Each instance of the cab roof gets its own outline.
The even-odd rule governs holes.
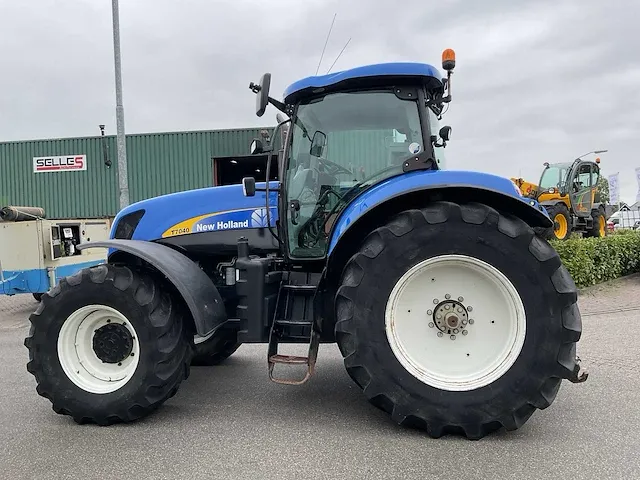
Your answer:
[[[396,81],[417,80],[421,83],[427,84],[428,88],[442,88],[442,77],[439,71],[432,65],[423,63],[400,62],[396,63],[385,63],[368,65],[320,76],[310,76],[293,83],[286,88],[283,95],[285,103],[290,104],[294,103],[301,97],[312,92],[317,89],[322,89],[326,91],[352,86],[365,86]]]

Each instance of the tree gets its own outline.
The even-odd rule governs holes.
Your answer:
[[[609,186],[609,182],[606,178],[601,176],[598,181],[597,186],[597,191],[600,196],[600,201],[603,203],[608,204],[610,200]]]

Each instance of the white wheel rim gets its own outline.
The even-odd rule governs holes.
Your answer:
[[[123,387],[133,376],[137,368],[140,355],[140,346],[135,329],[124,315],[110,307],[102,305],[90,305],[78,309],[67,318],[59,333],[57,344],[58,358],[65,374],[78,387],[88,392],[96,394],[104,394],[111,393]],[[125,326],[132,338],[132,349],[130,354],[119,363],[104,363],[95,353],[93,347],[93,338],[97,330],[109,324],[119,324]]]
[[[526,316],[523,303],[516,289],[506,276],[494,267],[481,260],[463,255],[443,255],[422,261],[406,272],[395,285],[388,300],[385,313],[385,327],[388,341],[396,358],[405,369],[421,382],[438,389],[452,391],[469,391],[489,385],[504,375],[511,367],[519,356],[524,344],[526,332]],[[460,324],[454,341],[446,330],[438,337],[439,330],[434,317],[438,311],[443,313],[444,303],[450,301],[458,302],[455,310],[463,308],[458,320],[467,319],[465,325]]]

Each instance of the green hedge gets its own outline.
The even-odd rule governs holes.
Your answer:
[[[620,230],[601,238],[584,238],[577,236],[564,241],[551,240],[551,244],[558,252],[564,264],[572,276],[576,284],[580,288],[586,287],[634,273],[640,272],[640,232],[629,230]]]

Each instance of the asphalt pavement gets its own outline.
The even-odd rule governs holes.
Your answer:
[[[580,305],[583,316],[583,336],[577,351],[591,375],[584,385],[564,382],[553,406],[538,412],[518,431],[496,433],[476,442],[449,436],[434,441],[418,431],[396,426],[386,415],[370,405],[346,373],[336,345],[321,345],[316,375],[304,386],[282,386],[268,382],[265,345],[243,345],[223,366],[195,368],[176,396],[150,417],[133,424],[104,427],[76,425],[70,418],[54,414],[48,400],[36,395],[34,378],[26,371],[27,351],[22,342],[28,331],[28,315],[37,305],[30,295],[0,298],[0,479],[315,479],[411,479],[415,478],[496,479],[507,478],[640,479],[640,381],[637,376],[640,359],[640,277],[631,277],[581,294]]]

